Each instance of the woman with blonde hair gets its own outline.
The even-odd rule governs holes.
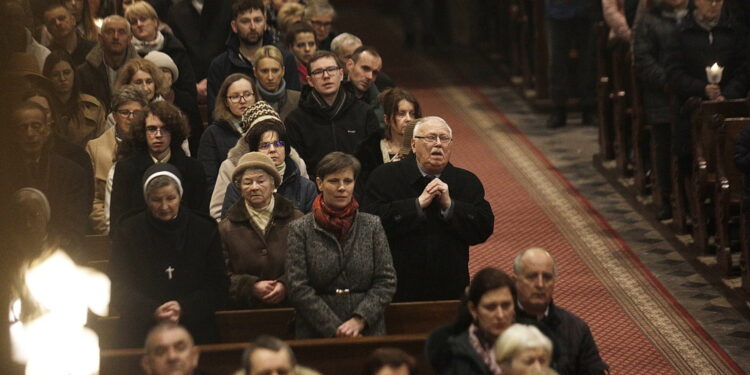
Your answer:
[[[534,326],[519,324],[514,324],[503,332],[498,339],[495,345],[495,360],[502,370],[502,374],[517,375],[527,375],[541,373],[549,369],[552,353],[552,342]]]
[[[160,94],[163,89],[163,81],[160,69],[153,62],[140,58],[136,58],[130,60],[119,69],[114,88],[116,90],[125,85],[130,84],[142,89],[148,101],[151,102],[163,100],[163,98]]]
[[[284,77],[285,71],[283,54],[276,46],[268,45],[258,49],[253,56],[255,63],[253,69],[255,77],[257,81],[258,94],[260,94],[260,98],[272,106],[279,114],[282,121],[284,121],[289,113],[298,107],[300,92],[296,90],[287,89]]]

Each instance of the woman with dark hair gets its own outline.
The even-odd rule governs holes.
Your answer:
[[[229,151],[226,159],[221,163],[211,197],[209,209],[210,215],[219,221],[228,207],[238,199],[239,194],[225,207],[225,195],[231,185],[231,176],[240,158],[245,154],[252,151],[260,151],[269,155],[277,166],[283,179],[288,179],[278,188],[283,189],[295,184],[306,184],[299,189],[309,189],[310,184],[301,181],[308,178],[305,164],[294,149],[288,145],[284,125],[278,114],[270,105],[263,101],[258,101],[247,109],[242,117],[241,126],[244,130],[244,134]],[[279,140],[284,143],[284,147],[277,146],[260,149],[260,138],[263,134],[254,133],[258,138],[252,142],[248,137],[252,129],[268,122],[276,125],[264,130],[281,130],[274,133],[280,137],[273,140],[275,142]],[[289,199],[301,210],[309,200],[306,193],[301,193],[298,199],[291,195],[284,195]]]
[[[286,264],[288,298],[296,313],[295,338],[353,337],[376,335],[386,334],[384,310],[393,297],[396,287],[396,276],[385,232],[378,217],[358,211],[359,206],[353,194],[356,178],[360,168],[359,163],[353,156],[340,152],[332,152],[323,157],[317,165],[316,185],[321,192],[314,201],[312,212],[290,224]]]
[[[221,252],[221,243],[216,224],[211,220],[181,205],[182,199],[187,192],[182,184],[181,173],[174,165],[159,162],[147,168],[134,187],[145,207],[125,215],[117,227],[113,227],[111,259],[109,265],[109,275],[112,282],[112,305],[120,315],[118,334],[119,344],[128,347],[141,346],[150,327],[164,321],[178,322],[189,331],[197,343],[210,343],[219,339],[214,320],[214,312],[223,305],[228,289],[226,271]]]
[[[208,186],[213,187],[221,164],[227,157],[228,151],[237,144],[244,131],[241,125],[241,118],[245,111],[257,101],[254,80],[250,77],[241,73],[233,73],[226,77],[218,92],[213,112],[213,122],[201,135],[197,158],[203,165],[207,180]]]
[[[362,143],[356,155],[362,164],[362,172],[358,182],[359,188],[357,194],[361,196],[361,190],[365,188],[370,172],[384,163],[400,160],[397,156],[401,150],[404,143],[404,131],[408,123],[422,116],[420,105],[415,96],[403,89],[396,87],[387,89],[378,95],[378,100],[384,111],[384,121],[386,125],[383,134],[377,133]]]
[[[487,267],[476,273],[461,304],[456,321],[452,324],[438,328],[430,334],[425,347],[428,360],[436,374],[470,374],[499,375],[503,373],[494,358],[494,346],[497,339],[513,323],[515,315],[516,291],[512,280],[504,271]]]
[[[265,121],[258,124],[248,131],[245,144],[249,147],[248,152],[260,152],[269,156],[280,174],[282,178],[279,186],[276,186],[277,192],[282,196],[291,201],[294,207],[304,213],[310,212],[313,201],[318,193],[316,186],[310,179],[301,176],[297,164],[289,155],[290,149],[285,129],[280,122]],[[228,209],[240,199],[240,191],[236,185],[230,184],[227,188],[222,207],[222,218],[226,213]]]
[[[241,199],[231,206],[226,218],[222,220],[219,226],[224,248],[230,279],[230,295],[233,307],[238,309],[277,306],[283,303],[286,298],[287,284],[284,267],[286,255],[288,226],[291,221],[304,215],[294,207],[291,202],[275,191],[281,183],[281,176],[270,156],[260,152],[249,152],[241,158],[233,174],[233,183],[241,192]]]
[[[308,77],[307,65],[310,60],[317,50],[317,43],[315,39],[315,31],[310,25],[304,22],[298,22],[291,25],[286,35],[286,47],[293,52],[296,58],[297,72],[298,72],[300,84],[304,86],[308,85],[307,77]]]
[[[89,140],[96,138],[102,134],[105,128],[105,107],[94,97],[80,92],[75,75],[75,67],[70,55],[65,50],[53,50],[48,56],[43,67],[43,75],[51,81],[54,93],[60,104],[60,123],[56,124],[55,130],[59,136],[71,143],[84,147]]]
[[[188,132],[187,120],[180,110],[168,102],[159,101],[148,104],[131,122],[131,139],[121,143],[119,150],[125,157],[114,165],[114,172],[110,208],[111,228],[115,228],[118,221],[127,211],[144,208],[143,196],[139,193],[140,181],[144,171],[154,164],[168,163],[176,167],[183,176],[182,183],[184,190],[181,201],[187,207],[204,213],[206,209],[206,183],[203,169],[199,162],[186,156],[181,146]]]
[[[93,15],[90,10],[88,0],[59,0],[74,16],[76,20],[76,30],[78,36],[91,41],[98,42],[99,31],[94,21]]]

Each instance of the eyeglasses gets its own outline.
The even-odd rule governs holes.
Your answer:
[[[285,146],[285,142],[280,140],[273,142],[262,142],[258,145],[260,150],[264,150],[269,149],[272,145],[276,148],[283,147]]]
[[[154,126],[156,125],[152,125],[150,126],[146,126],[145,129],[147,133],[151,134],[155,134],[158,132],[160,132],[162,134],[169,133],[169,129],[168,131],[165,127]]]
[[[44,128],[45,123],[33,121],[35,122],[30,122],[26,123],[18,124],[15,129],[18,134],[22,134],[27,132],[29,129],[35,132],[36,133],[40,133]]]
[[[312,21],[311,22],[312,26],[316,27],[327,28],[332,26],[332,22]]]
[[[430,144],[435,144],[439,140],[441,144],[449,144],[452,140],[452,138],[447,136],[428,135],[426,136],[413,136],[413,138],[423,140],[425,143]]]
[[[129,110],[123,109],[121,110],[117,110],[116,112],[120,115],[124,117],[133,117],[141,112],[140,110]]]
[[[238,103],[242,100],[246,101],[246,102],[252,97],[254,97],[254,93],[250,92],[246,92],[241,94],[236,94],[229,96],[225,97],[231,102],[234,103]]]
[[[310,72],[311,77],[312,76],[321,76],[325,73],[328,73],[329,75],[333,75],[333,74],[341,69],[343,69],[337,66],[331,66],[331,67],[320,69]]]

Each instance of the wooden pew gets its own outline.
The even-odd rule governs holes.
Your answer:
[[[717,159],[716,168],[717,182],[715,186],[715,213],[716,221],[717,263],[720,271],[724,276],[728,276],[733,267],[732,254],[741,250],[740,245],[744,240],[744,234],[746,229],[741,209],[744,194],[743,173],[735,167],[734,154],[736,140],[743,127],[750,125],[750,117],[732,118],[725,119],[716,131],[716,151]],[[742,277],[744,282],[746,277]]]
[[[339,338],[292,340],[287,342],[291,347],[299,364],[318,370],[325,375],[350,374],[362,373],[365,360],[375,349],[382,347],[395,347],[405,351],[417,359],[420,374],[432,374],[424,355],[424,345],[428,334],[406,334],[356,338]],[[241,355],[248,343],[230,343],[199,346],[200,352],[199,368],[213,375],[232,375],[241,365]],[[125,349],[121,350],[106,350],[101,353],[100,375],[130,375],[142,373],[140,367],[140,359],[143,354],[142,349]]]
[[[672,151],[670,154],[670,176],[672,189],[671,200],[673,219],[672,225],[675,231],[680,234],[688,233],[687,206],[684,189],[689,183],[685,176],[682,175],[678,159]],[[679,122],[680,104],[677,96],[671,87],[667,85],[666,90],[669,96],[670,104],[670,111],[672,114],[670,134],[674,137],[675,132],[682,131],[678,127]]]
[[[594,32],[597,38],[596,44],[597,58],[597,105],[598,127],[599,154],[602,161],[614,159],[614,131],[612,123],[612,91],[610,75],[611,73],[611,57],[607,45],[609,29],[604,22],[597,22],[594,27]]]
[[[293,327],[291,323],[294,317],[294,310],[289,307],[279,309],[270,309],[222,311],[216,313],[216,320],[221,343],[247,342],[262,334],[273,335],[283,339],[293,339]],[[412,302],[393,303],[386,308],[385,315],[387,330],[389,334],[402,334],[427,333],[437,327],[451,322],[457,314],[459,301],[450,301]],[[115,340],[117,327],[117,317],[108,317],[94,320],[89,326],[100,335],[100,345],[104,348],[112,348]]]
[[[630,94],[628,102],[629,104],[632,135],[631,142],[633,146],[633,171],[634,183],[636,194],[644,196],[648,194],[649,190],[655,195],[661,195],[658,193],[654,193],[654,189],[649,189],[654,186],[654,179],[649,179],[647,171],[651,169],[651,176],[655,175],[653,166],[646,157],[646,153],[650,153],[650,159],[655,160],[655,153],[650,152],[651,146],[651,135],[649,126],[645,122],[645,116],[639,80],[635,64],[633,64],[632,51],[628,50],[627,60],[629,80]],[[663,200],[660,196],[653,199],[657,203],[654,207],[660,207]]]
[[[630,43],[623,41],[615,41],[611,48],[612,55],[611,60],[612,66],[610,79],[612,84],[613,95],[612,100],[612,117],[614,132],[614,149],[617,173],[622,177],[629,177],[632,172],[632,164],[631,157],[632,143],[631,136],[632,132],[631,125],[631,113],[629,99],[630,95],[630,64],[622,64],[626,61],[630,61],[629,57]]]
[[[691,209],[693,236],[696,251],[700,254],[706,254],[709,249],[709,236],[715,229],[709,219],[714,219],[709,198],[713,198],[714,186],[716,182],[716,130],[725,118],[746,116],[748,112],[747,102],[743,99],[728,100],[720,102],[712,101],[701,101],[691,98],[686,105],[695,107],[691,120],[692,132],[692,144],[693,156],[691,180],[686,184],[687,199]]]

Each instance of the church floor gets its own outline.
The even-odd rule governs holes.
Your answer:
[[[383,47],[383,43],[400,43],[397,20],[368,9],[341,9],[340,27],[359,36],[368,44],[376,45],[384,56],[384,71],[397,77],[397,83],[412,91],[429,90],[424,81],[414,80],[399,74],[405,64],[424,58],[432,60],[463,78],[466,86],[471,86],[510,121],[569,182],[576,191],[606,220],[607,224],[674,299],[745,372],[750,372],[750,322],[747,318],[748,310],[746,303],[727,293],[722,281],[705,274],[705,268],[685,257],[684,246],[660,224],[642,215],[594,165],[593,158],[598,151],[597,128],[581,126],[578,118],[573,113],[567,127],[551,130],[545,128],[546,115],[535,111],[523,100],[491,63],[470,49],[457,47],[427,54],[417,51],[403,51],[396,56],[392,55],[393,45]],[[362,17],[371,17],[379,19],[378,33],[372,33],[371,22],[351,22]],[[436,86],[444,82],[436,78]]]

